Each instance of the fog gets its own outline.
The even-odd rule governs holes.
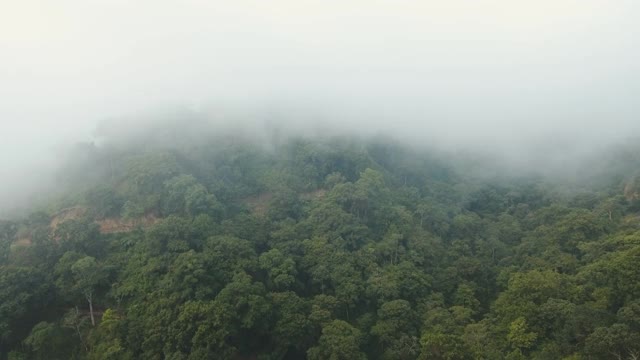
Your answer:
[[[222,126],[231,124],[257,131],[274,122],[307,134],[327,130],[365,134],[388,134],[412,144],[432,143],[447,149],[499,153],[520,164],[563,164],[569,154],[577,154],[640,135],[639,107],[640,83],[640,48],[638,44],[640,5],[634,0],[547,0],[530,1],[484,0],[413,1],[369,0],[181,1],[7,0],[0,2],[0,202],[11,207],[25,191],[45,181],[47,172],[56,166],[61,147],[80,141],[97,141],[104,132],[125,135],[176,109]]]

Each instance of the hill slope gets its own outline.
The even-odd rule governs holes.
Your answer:
[[[630,358],[640,353],[640,224],[636,182],[631,180],[636,163],[615,167],[626,171],[600,173],[581,183],[553,182],[541,177],[485,176],[492,164],[474,164],[485,169],[482,176],[464,169],[461,159],[427,151],[419,151],[388,141],[364,141],[347,138],[313,139],[291,138],[267,146],[214,136],[195,143],[118,147],[85,145],[82,159],[72,160],[60,174],[71,190],[57,201],[23,219],[0,222],[0,352],[3,359],[361,359],[581,359]]]

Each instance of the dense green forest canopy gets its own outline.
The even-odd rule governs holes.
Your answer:
[[[58,181],[68,185],[62,195],[22,217],[0,221],[0,359],[312,359],[637,359],[640,355],[640,179],[635,176],[640,167],[637,148],[622,147],[584,165],[576,179],[562,181],[536,175],[499,175],[495,163],[419,149],[386,139],[286,137],[265,145],[240,137],[202,135],[196,140],[146,139],[136,144],[79,144],[74,155],[60,171]]]

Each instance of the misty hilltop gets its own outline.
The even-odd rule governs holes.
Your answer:
[[[0,105],[0,203],[7,203],[6,197],[38,185],[38,179],[57,167],[59,146],[93,140],[95,128],[105,119],[128,118],[125,128],[148,122],[148,111],[165,118],[175,107],[210,113],[217,123],[232,124],[285,118],[286,127],[309,133],[327,126],[342,132],[392,135],[414,144],[428,143],[471,152],[488,151],[509,154],[515,162],[538,157],[541,151],[552,150],[537,167],[553,164],[562,169],[566,153],[580,153],[614,144],[640,134],[638,94],[640,90],[639,49],[637,43],[639,4],[632,0],[541,0],[523,3],[505,0],[393,1],[308,1],[278,0],[264,5],[253,0],[219,1],[183,0],[179,5],[148,0],[85,1],[61,0],[51,3],[39,0],[24,0],[7,2],[0,13],[0,90],[3,100]]]
[[[385,137],[329,135],[302,136],[276,126],[255,132],[212,127],[206,122],[167,122],[124,134],[112,126],[97,142],[74,145],[55,173],[59,190],[26,213],[0,223],[0,352],[7,359],[208,359],[358,359],[607,358],[612,354],[624,358],[638,353],[640,278],[636,265],[640,246],[640,182],[637,146],[625,145],[577,162],[563,176],[519,169],[486,155],[449,152]]]
[[[0,11],[0,360],[365,360],[558,360],[640,359],[640,347],[640,53],[640,3],[636,0],[446,0],[377,0],[169,1],[5,0]]]

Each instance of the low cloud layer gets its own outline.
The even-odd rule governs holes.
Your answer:
[[[0,200],[8,203],[8,195],[42,180],[38,174],[56,165],[56,148],[77,141],[95,140],[98,124],[109,119],[127,118],[127,127],[167,109],[184,109],[219,122],[237,122],[238,116],[262,122],[285,121],[301,132],[311,133],[323,127],[352,132],[392,134],[413,143],[434,142],[451,149],[479,148],[522,158],[554,148],[569,153],[622,140],[640,134],[639,106],[640,76],[638,39],[640,6],[633,0],[543,0],[523,3],[505,0],[399,1],[288,1],[170,1],[27,0],[8,2],[0,6],[0,135]]]

